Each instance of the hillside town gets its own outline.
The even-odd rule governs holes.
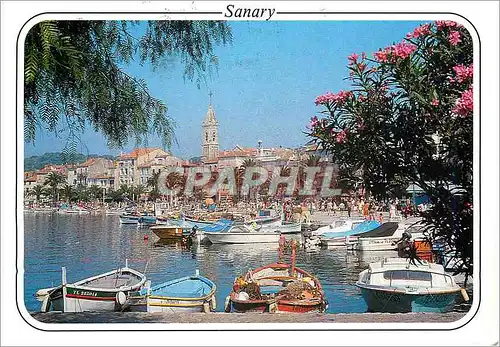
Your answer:
[[[218,124],[213,107],[210,103],[202,128],[201,160],[196,162],[177,157],[159,147],[143,148],[136,148],[130,152],[121,154],[114,160],[99,157],[89,158],[80,164],[67,164],[63,165],[49,164],[38,170],[24,172],[24,196],[27,203],[37,202],[37,186],[47,186],[47,178],[52,174],[56,174],[64,179],[57,184],[61,190],[65,187],[82,188],[92,188],[94,192],[98,191],[101,199],[113,192],[126,189],[138,192],[133,200],[147,199],[152,188],[151,178],[167,167],[181,167],[186,173],[189,168],[198,168],[207,169],[214,173],[226,168],[238,168],[252,165],[266,167],[271,174],[273,167],[297,167],[313,160],[315,164],[330,163],[330,157],[319,149],[317,145],[307,145],[297,148],[266,148],[261,140],[256,141],[256,147],[243,147],[237,144],[232,149],[224,150],[219,150]],[[50,194],[45,194],[46,199]]]

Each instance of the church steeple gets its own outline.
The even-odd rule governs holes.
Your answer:
[[[205,119],[202,125],[202,161],[208,160],[217,159],[219,150],[218,137],[218,124],[212,104],[212,92],[209,93],[210,98],[210,102],[208,108]]]

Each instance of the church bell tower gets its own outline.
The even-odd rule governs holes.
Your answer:
[[[202,125],[202,161],[212,160],[217,158],[219,153],[218,128],[218,122],[216,119],[214,110],[212,106],[212,92],[209,93],[210,98],[210,102],[207,113]]]

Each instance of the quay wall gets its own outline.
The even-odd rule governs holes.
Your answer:
[[[175,314],[153,313],[117,312],[96,313],[92,312],[78,313],[70,313],[50,312],[46,313],[32,312],[32,317],[40,322],[49,323],[448,323],[460,320],[467,312],[432,313],[374,313],[324,314],[316,313],[294,314],[271,314],[249,313],[242,314],[234,313],[181,313]]]

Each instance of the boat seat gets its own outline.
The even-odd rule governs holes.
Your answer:
[[[260,286],[260,293],[263,294],[273,294],[277,293],[283,289],[284,287],[280,285],[266,285],[264,286]]]
[[[283,281],[279,281],[271,278],[264,278],[256,281],[259,286],[281,286],[283,285]]]

